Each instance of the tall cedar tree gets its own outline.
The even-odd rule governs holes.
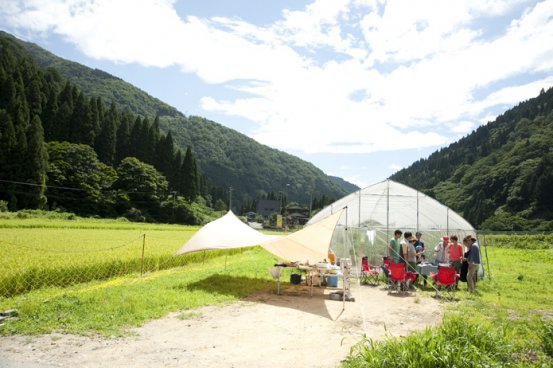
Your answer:
[[[199,192],[199,180],[196,161],[194,156],[190,147],[188,147],[184,158],[181,170],[183,178],[183,194],[190,202],[194,200],[198,196]]]
[[[120,124],[117,130],[116,143],[116,152],[115,163],[118,164],[125,158],[131,156],[131,124],[133,117],[130,115],[123,116]],[[115,109],[115,105],[113,103],[111,107]]]
[[[43,208],[46,203],[45,191],[46,177],[46,173],[48,162],[48,156],[44,141],[44,135],[42,125],[38,115],[34,115],[27,132],[27,150],[25,153],[25,162],[21,178],[24,182],[34,184],[25,189],[26,194],[21,199],[19,206],[21,208]]]
[[[116,128],[118,117],[117,111],[115,109],[112,104],[112,107],[103,119],[100,133],[96,140],[95,149],[100,161],[111,166],[115,162],[116,142]]]

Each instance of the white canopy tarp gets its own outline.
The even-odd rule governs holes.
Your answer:
[[[287,236],[265,242],[261,244],[262,247],[286,261],[314,264],[328,258],[328,250],[336,225],[342,214],[343,208],[337,212],[323,219]]]
[[[183,254],[202,250],[225,249],[254,246],[275,238],[275,236],[265,235],[255,230],[244,223],[234,215],[230,210],[226,215],[205,225],[196,233],[179,249],[175,255]]]

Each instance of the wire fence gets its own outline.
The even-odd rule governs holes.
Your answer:
[[[206,259],[240,252],[240,249],[208,252],[200,252],[175,256],[175,241],[170,241],[154,231],[154,235],[144,233],[113,245],[106,245],[106,240],[86,242],[80,244],[76,242],[54,243],[48,246],[38,241],[34,243],[17,236],[10,240],[0,240],[0,298],[7,298],[48,287],[67,287],[76,284],[128,275],[139,277],[146,273],[204,262]]]

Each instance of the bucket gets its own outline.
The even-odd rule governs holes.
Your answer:
[[[327,276],[327,286],[330,287],[337,287],[338,285],[338,276],[334,275],[331,275]]]

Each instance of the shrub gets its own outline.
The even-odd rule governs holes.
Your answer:
[[[543,351],[549,356],[553,358],[553,321],[543,321],[540,331],[540,338]]]
[[[356,354],[352,354],[344,363],[344,367],[483,367],[499,367],[508,366],[512,361],[511,346],[505,337],[502,330],[465,320],[458,317],[449,317],[440,327],[432,328],[410,335],[403,339],[393,338],[383,341],[365,340],[355,347]]]

